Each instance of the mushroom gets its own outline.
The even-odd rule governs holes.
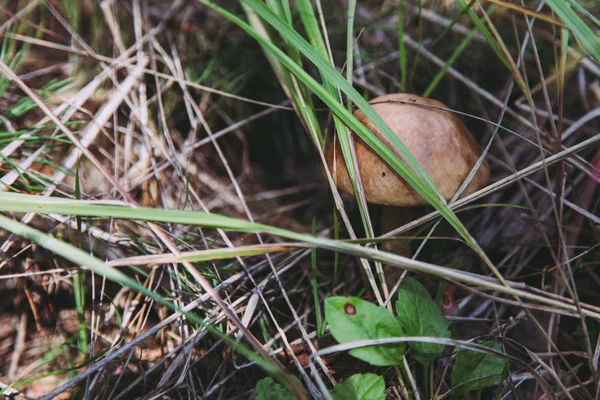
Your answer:
[[[381,96],[370,101],[371,105],[424,168],[445,198],[449,200],[453,197],[476,163],[482,153],[481,148],[458,117],[441,102],[406,93],[398,93]],[[367,202],[383,205],[381,230],[384,233],[410,222],[412,218],[411,207],[429,203],[402,178],[376,153],[359,138],[355,138],[356,156]],[[333,178],[340,190],[349,194],[355,194],[337,139],[326,148],[326,159]],[[489,167],[485,159],[462,195],[470,194],[485,186],[489,178]],[[384,143],[403,159],[399,152],[393,149],[388,140],[366,117],[362,111],[358,110],[353,114]],[[389,251],[389,246],[383,245]]]

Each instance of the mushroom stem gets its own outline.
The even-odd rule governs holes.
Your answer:
[[[412,207],[403,207],[387,206],[383,205],[381,213],[381,234],[384,234],[408,223],[412,221]],[[411,258],[413,254],[410,241],[402,239],[391,241],[384,241],[381,246],[381,249],[385,251],[394,253],[409,258]],[[406,231],[404,235],[409,234]]]

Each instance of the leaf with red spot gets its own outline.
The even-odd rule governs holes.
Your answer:
[[[365,340],[373,340],[385,338],[403,337],[404,333],[399,323],[391,312],[384,308],[355,297],[331,297],[325,300],[325,314],[333,337],[340,343],[347,343]],[[405,346],[402,342],[393,344],[378,345],[356,348],[349,351],[352,356],[376,366],[389,366],[399,364],[402,360]]]

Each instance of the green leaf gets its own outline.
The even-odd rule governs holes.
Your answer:
[[[284,386],[280,384],[275,382],[271,377],[261,379],[256,386],[256,400],[295,400],[294,395]]]
[[[398,314],[398,320],[402,326],[407,336],[424,336],[446,338],[450,338],[450,333],[448,329],[448,321],[441,313],[439,306],[435,303],[423,285],[413,278],[407,278],[398,294],[398,299],[396,303],[396,310]],[[414,351],[416,359],[422,364],[435,358],[444,350],[445,345],[441,344],[420,342],[415,342],[411,345]]]
[[[330,327],[330,331],[335,339],[341,343],[347,343],[355,341],[400,337],[404,336],[401,326],[391,313],[387,309],[355,297],[331,297],[325,300],[325,315]],[[352,356],[376,366],[386,366],[397,365],[402,361],[405,345],[398,342],[398,344],[376,345],[353,349],[349,352]]]
[[[331,393],[333,400],[385,400],[385,382],[383,377],[370,373],[364,374],[354,374],[343,383],[336,385]]]
[[[453,370],[452,383],[453,391],[457,397],[467,392],[479,389],[497,384],[500,380],[506,365],[505,360],[499,357],[468,350],[459,351]],[[496,351],[501,351],[499,344],[491,342],[485,342],[484,346]]]

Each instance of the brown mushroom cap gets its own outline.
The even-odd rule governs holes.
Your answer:
[[[468,175],[482,153],[481,148],[458,117],[453,112],[427,107],[422,105],[447,108],[443,103],[411,94],[398,93],[375,98],[369,103],[396,134],[427,172],[447,200],[451,199]],[[396,206],[408,206],[429,204],[418,193],[359,138],[354,136],[357,159],[367,201],[371,203]],[[328,146],[326,153],[327,162],[334,179],[341,190],[349,194],[354,194],[338,140]],[[484,161],[462,196],[475,192],[484,186],[489,178],[489,165]],[[387,139],[365,116],[359,109],[354,115],[382,141],[391,148]],[[400,152],[394,151],[399,156]]]

